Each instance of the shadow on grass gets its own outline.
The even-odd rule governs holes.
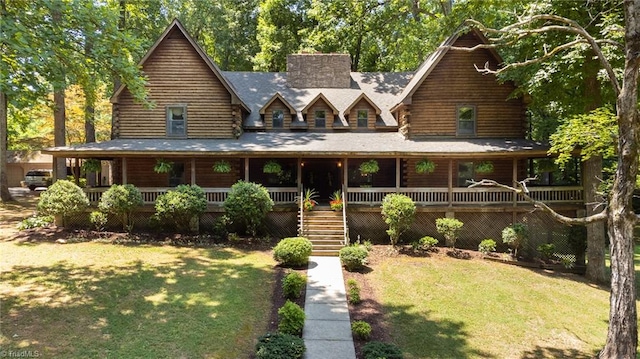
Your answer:
[[[472,358],[476,357],[495,358],[494,354],[470,347],[467,339],[468,335],[463,322],[447,320],[435,320],[429,319],[429,312],[416,313],[412,306],[391,306],[385,305],[384,310],[393,325],[395,333],[402,333],[400,338],[394,338],[401,346],[404,352],[416,358]]]
[[[597,357],[597,351],[591,353],[583,352],[573,349],[562,349],[547,347],[536,346],[533,350],[525,352],[521,357],[521,359],[535,359],[558,358],[588,359]]]
[[[0,315],[3,319],[2,350],[16,349],[37,351],[43,356],[146,358],[173,357],[217,357],[224,358],[247,357],[252,349],[254,339],[263,333],[267,323],[271,296],[264,293],[271,290],[272,273],[268,267],[259,268],[227,252],[211,249],[157,264],[140,261],[106,267],[90,265],[80,266],[64,261],[51,266],[14,266],[10,272],[0,273],[3,300]]]

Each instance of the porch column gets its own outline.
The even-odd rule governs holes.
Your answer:
[[[122,185],[127,184],[127,161],[126,157],[123,157],[122,160]]]
[[[247,157],[245,157],[244,162],[244,168],[245,176],[244,180],[245,182],[249,182],[249,158]]]
[[[348,158],[344,158],[343,163],[343,184],[345,191],[344,195],[347,196],[348,188]]]
[[[192,158],[191,161],[191,184],[194,185],[196,184],[196,169],[195,165],[196,163],[195,158]]]
[[[401,165],[401,160],[398,156],[398,158],[396,158],[396,193],[398,193],[400,189],[401,175],[400,167]]]
[[[453,198],[453,160],[449,158],[448,165],[448,198],[449,206],[452,206]]]
[[[297,175],[296,173],[297,179],[297,183],[298,191],[301,191],[302,187],[302,158],[298,157],[300,158],[297,158]]]
[[[513,170],[513,175],[512,173],[513,179],[513,186],[517,186],[516,185],[518,181],[518,159],[514,157],[512,166]],[[513,206],[516,207],[517,205],[518,198],[518,194],[515,192],[513,192]]]

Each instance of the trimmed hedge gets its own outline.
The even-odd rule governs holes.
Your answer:
[[[281,240],[274,248],[274,252],[273,256],[276,261],[286,266],[302,266],[307,263],[312,251],[312,244],[306,237],[289,237]]]
[[[285,358],[296,359],[302,359],[306,349],[303,339],[289,334],[281,333],[268,333],[258,339],[258,343],[256,345],[256,351],[255,355],[256,359],[281,359]]]

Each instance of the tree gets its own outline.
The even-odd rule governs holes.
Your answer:
[[[576,22],[570,19],[556,15],[540,14],[531,15],[521,19],[515,23],[500,29],[489,29],[476,22],[471,22],[483,28],[486,33],[493,35],[496,42],[503,45],[516,43],[521,39],[534,35],[556,33],[570,34],[572,40],[551,48],[544,48],[544,52],[538,56],[517,62],[512,62],[497,70],[481,69],[484,73],[499,73],[542,62],[558,54],[580,46],[589,46],[596,56],[616,97],[616,117],[618,128],[616,145],[618,157],[613,183],[608,199],[608,204],[603,212],[582,218],[571,218],[558,214],[542,202],[534,201],[527,195],[526,181],[521,181],[518,188],[512,188],[531,200],[535,206],[549,212],[558,220],[568,224],[586,224],[606,219],[608,223],[608,233],[610,241],[611,265],[611,287],[609,325],[605,346],[599,354],[599,358],[635,358],[637,353],[637,320],[633,229],[638,218],[632,209],[632,200],[638,168],[638,143],[640,139],[640,115],[638,111],[638,85],[640,65],[640,0],[624,0],[623,6],[625,23],[624,32],[624,45],[612,40],[595,38]],[[622,49],[624,54],[624,67],[621,78],[622,82],[617,78],[613,67],[603,51],[603,46],[612,51]],[[473,185],[499,185],[488,180]],[[481,45],[475,48],[487,47]],[[468,51],[472,49],[457,49]]]

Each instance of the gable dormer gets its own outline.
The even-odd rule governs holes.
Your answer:
[[[470,52],[451,49],[451,47],[461,47],[468,48],[487,42],[486,38],[476,29],[463,34],[457,33],[448,39],[432,54],[427,58],[403,92],[399,105],[407,115],[402,115],[409,122],[408,137],[433,136],[452,137],[523,138],[525,127],[525,106],[522,99],[509,99],[516,87],[512,82],[499,83],[494,75],[486,75],[478,72],[475,67],[482,68],[486,64],[494,70],[502,63],[502,59],[494,50],[482,49]]]
[[[304,107],[301,112],[304,117],[309,129],[316,129],[320,130],[332,128],[335,120],[339,113],[335,106],[332,105],[322,93],[320,93]]]
[[[364,130],[376,128],[377,117],[381,114],[381,109],[364,93],[362,93],[344,110],[344,114],[347,119],[350,128],[356,130]]]
[[[231,138],[239,136],[240,122],[243,111],[248,112],[248,108],[241,100],[231,85],[223,76],[218,68],[190,36],[178,20],[174,20],[139,63],[147,79],[148,99],[155,105],[150,110],[135,101],[125,85],[120,86],[111,99],[116,117],[115,136],[119,138]]]
[[[296,114],[295,108],[278,92],[261,108],[259,112],[263,117],[264,125],[266,129],[281,130],[290,128],[292,119]]]

